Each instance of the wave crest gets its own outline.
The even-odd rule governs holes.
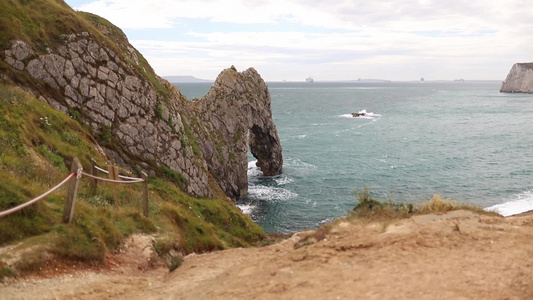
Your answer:
[[[522,213],[533,210],[533,189],[514,196],[513,200],[500,204],[494,205],[484,209],[487,211],[493,211],[498,213],[505,217]]]
[[[353,114],[343,114],[338,117],[344,118],[348,118],[353,119],[351,118],[364,119],[375,119],[382,116],[381,114],[377,114],[372,112],[367,112],[366,109],[364,109],[358,112],[360,114],[364,114],[357,117],[354,117]]]

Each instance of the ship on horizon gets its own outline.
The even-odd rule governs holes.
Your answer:
[[[307,79],[306,77],[306,82],[309,83],[314,83],[314,80],[310,75]]]

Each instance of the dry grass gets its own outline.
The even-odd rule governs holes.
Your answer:
[[[353,191],[358,200],[358,203],[348,217],[355,218],[362,218],[380,220],[406,218],[415,215],[435,213],[443,213],[455,210],[467,210],[478,214],[493,215],[498,215],[497,213],[485,211],[482,207],[476,205],[461,203],[455,200],[448,198],[444,199],[439,195],[435,195],[430,199],[420,204],[402,203],[397,203],[390,200],[387,202],[381,202],[373,198],[369,189],[365,187],[362,192]]]
[[[481,207],[474,205],[461,203],[455,200],[447,198],[443,199],[440,195],[435,195],[430,199],[418,205],[399,203],[395,203],[390,200],[387,202],[380,202],[372,197],[370,189],[365,187],[361,192],[354,190],[354,195],[358,198],[358,203],[350,213],[344,218],[325,224],[317,229],[304,235],[295,245],[295,249],[313,244],[326,238],[337,223],[344,221],[369,223],[372,222],[381,222],[385,229],[392,221],[400,219],[409,218],[415,215],[432,214],[437,214],[444,213],[455,210],[467,210],[477,214],[496,216],[501,216],[494,212],[486,211]]]
[[[455,210],[467,210],[479,214],[499,216],[496,212],[485,211],[482,207],[474,205],[469,204],[461,203],[455,200],[448,198],[444,199],[439,195],[434,195],[431,199],[417,206],[416,211],[417,215],[418,214],[443,213]]]

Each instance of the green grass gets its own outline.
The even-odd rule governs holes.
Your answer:
[[[44,52],[49,47],[61,41],[61,35],[84,31],[87,24],[80,19],[75,12],[62,1],[58,0],[34,0],[30,1],[8,0],[4,0],[0,2],[0,47],[6,50],[6,44],[15,39],[20,39],[30,44],[33,48]]]
[[[55,51],[60,45],[64,45],[66,37],[71,34],[78,34],[82,32],[87,32],[99,43],[114,51],[120,58],[131,66],[130,70],[140,78],[144,78],[151,83],[159,96],[165,101],[170,101],[170,88],[159,81],[154,71],[142,54],[135,50],[130,54],[128,39],[121,29],[115,26],[106,19],[90,13],[73,11],[63,0],[1,0],[0,5],[0,52],[9,49],[13,40],[21,40],[25,42],[38,54],[48,53],[50,49]],[[4,61],[0,59],[0,71],[12,78],[18,83],[32,87],[38,90],[44,95],[52,93],[57,100],[63,96],[60,92],[49,88],[41,81],[33,79],[27,72],[14,72]]]
[[[202,153],[198,145],[198,143],[195,136],[190,127],[185,120],[184,120],[183,124],[185,133],[189,142],[189,143],[192,148],[194,154],[198,157],[202,155]]]
[[[143,161],[139,158],[131,158],[151,167],[160,176],[149,180],[149,219],[141,215],[142,184],[118,185],[99,183],[96,191],[90,187],[88,179],[82,177],[72,224],[68,225],[61,223],[66,188],[62,188],[38,203],[11,215],[0,219],[0,246],[17,245],[17,250],[29,254],[15,266],[1,265],[5,258],[0,256],[0,277],[10,276],[11,272],[23,272],[37,269],[44,259],[44,253],[51,253],[58,258],[69,259],[91,263],[102,263],[107,251],[116,248],[128,235],[138,232],[155,235],[157,252],[163,257],[177,251],[183,254],[259,244],[265,237],[261,228],[241,212],[227,199],[214,180],[210,177],[210,187],[215,195],[214,200],[191,197],[176,186],[185,186],[186,181],[183,175],[158,165],[156,161]],[[89,169],[91,157],[102,167],[107,159],[98,152],[95,140],[123,156],[131,153],[112,139],[112,127],[105,127],[91,134],[83,122],[83,113],[69,108],[68,116],[54,110],[28,93],[11,85],[30,87],[39,94],[58,99],[64,98],[62,89],[52,89],[44,82],[33,78],[26,72],[18,72],[0,60],[0,126],[0,211],[19,205],[47,191],[67,176],[74,157],[78,157],[85,169]],[[55,51],[64,44],[68,35],[86,32],[101,45],[110,49],[132,67],[127,70],[153,85],[163,105],[170,101],[170,86],[160,82],[145,58],[137,51],[130,51],[127,38],[122,31],[104,18],[88,13],[73,11],[63,0],[2,0],[0,4],[0,52],[10,48],[13,40],[23,40],[39,55]],[[189,126],[194,124],[186,124],[182,139],[192,150],[197,157],[202,155],[194,134]],[[169,266],[178,265],[177,259],[170,259]],[[155,112],[161,117],[161,106]],[[175,101],[186,101],[184,97]],[[167,121],[173,127],[172,119]]]
[[[98,264],[103,261],[108,250],[117,248],[128,235],[135,233],[149,233],[154,235],[156,240],[155,247],[158,254],[163,257],[175,252],[183,254],[254,245],[260,243],[265,237],[262,229],[230,202],[211,178],[210,184],[215,193],[214,199],[196,198],[184,193],[176,184],[185,180],[181,174],[167,170],[167,177],[149,177],[149,219],[141,214],[142,184],[120,185],[99,182],[96,190],[92,190],[88,178],[81,178],[73,222],[69,225],[61,223],[66,189],[62,188],[38,203],[6,217],[0,219],[0,246],[15,245],[22,252],[31,249],[23,260],[13,266],[1,265],[6,258],[0,255],[0,277],[9,275],[13,272],[23,273],[38,269],[44,261],[46,252],[60,258]],[[90,158],[94,158],[100,166],[104,166],[105,159],[98,152],[89,133],[71,117],[58,112],[16,87],[0,84],[0,179],[0,211],[19,205],[43,193],[67,177],[72,159],[79,157],[85,170],[91,167]],[[167,264],[173,268],[179,263],[174,253]],[[119,203],[114,204],[115,194]]]

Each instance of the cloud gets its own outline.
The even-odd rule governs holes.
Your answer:
[[[198,0],[193,1],[187,0],[178,1],[168,0],[149,1],[143,0],[98,0],[74,7],[79,10],[92,12],[111,20],[118,26],[122,28],[138,29],[157,28],[168,28],[179,23],[179,19],[207,19],[213,22],[219,22],[241,24],[255,24],[259,23],[274,24],[281,20],[287,20],[309,25],[332,27],[339,27],[347,26],[347,23],[340,22],[333,16],[309,5],[288,1],[248,1],[236,0],[220,1]]]
[[[132,43],[146,56],[157,72],[163,75],[187,74],[195,67],[211,78],[217,75],[221,67],[228,67],[233,64],[244,68],[251,66],[264,70],[266,79],[295,78],[315,72],[333,79],[354,74],[358,77],[370,77],[365,75],[389,79],[413,79],[429,73],[437,79],[461,77],[465,78],[498,79],[504,77],[512,64],[519,61],[530,61],[533,50],[530,21],[533,17],[533,11],[524,9],[528,4],[522,0],[508,1],[486,0],[457,1],[407,0],[362,1],[276,0],[234,0],[224,1],[202,0],[161,0],[157,1],[135,0],[96,0],[74,8],[101,15],[125,30]],[[152,33],[160,29],[168,30],[163,38],[155,38]],[[282,72],[275,68],[284,68]]]

